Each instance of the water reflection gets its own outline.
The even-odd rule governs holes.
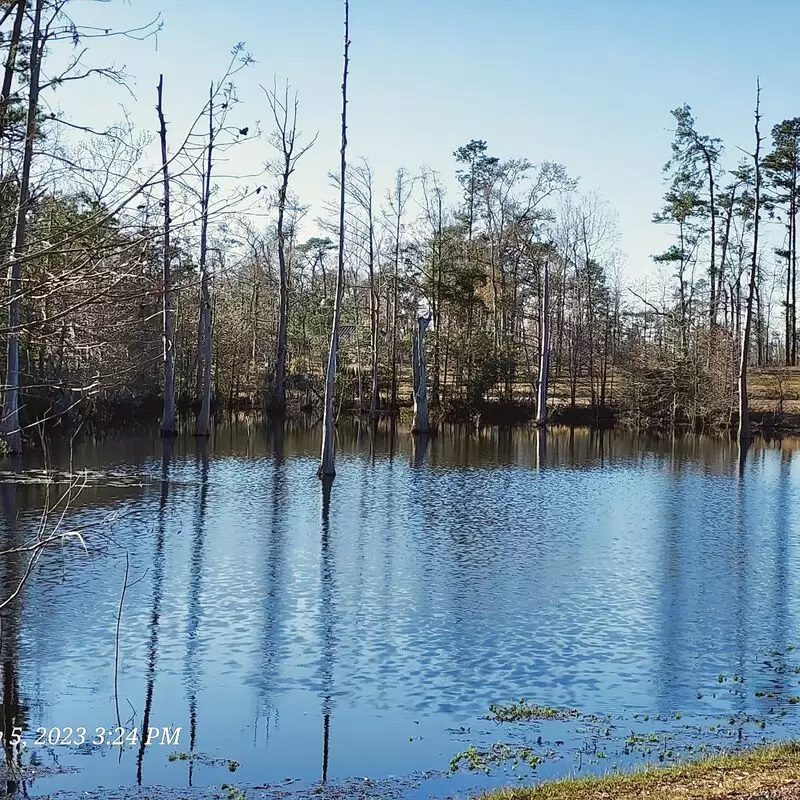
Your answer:
[[[192,787],[197,739],[197,692],[202,678],[202,659],[198,657],[198,649],[200,625],[202,617],[202,591],[205,550],[205,522],[209,485],[209,466],[208,441],[203,438],[197,438],[196,465],[199,469],[198,482],[198,506],[192,534],[191,552],[189,564],[189,587],[187,613],[186,655],[184,669],[184,684],[188,702],[189,724],[190,736],[189,740],[188,785]]]
[[[323,729],[321,782],[326,784],[328,775],[330,736],[330,724],[333,705],[332,699],[336,644],[335,629],[335,616],[336,610],[333,598],[335,594],[335,560],[330,541],[330,511],[332,480],[322,480],[322,516],[320,547],[321,556],[320,561],[320,637],[321,645],[320,662]]]
[[[785,705],[795,680],[788,649],[800,618],[800,582],[790,566],[800,561],[800,524],[792,513],[800,492],[791,452],[800,442],[754,442],[743,464],[734,443],[697,436],[656,438],[611,431],[441,428],[437,437],[412,437],[400,427],[340,425],[335,485],[317,481],[318,429],[269,427],[244,419],[216,431],[211,443],[181,435],[168,450],[152,433],[77,441],[73,460],[95,472],[68,514],[67,525],[85,532],[91,553],[69,547],[45,557],[19,601],[3,609],[4,716],[28,705],[27,729],[81,719],[91,728],[109,718],[120,551],[129,553],[132,577],[147,575],[127,595],[121,629],[120,696],[135,708],[137,725],[185,725],[189,768],[167,762],[167,750],[143,747],[118,760],[85,757],[73,786],[164,783],[176,786],[218,784],[227,778],[205,768],[204,755],[241,762],[237,783],[279,781],[288,776],[327,781],[346,775],[386,775],[443,767],[464,742],[447,730],[475,726],[490,704],[526,697],[538,703],[575,706],[591,712],[757,713],[766,702],[752,691],[759,687]],[[2,484],[2,547],[18,546],[34,527],[45,487],[8,474]],[[8,593],[20,579],[26,559],[4,556],[0,581]],[[96,525],[114,511],[113,548],[96,535]],[[732,692],[734,674],[744,677],[749,692]]]
[[[413,467],[421,467],[425,461],[430,441],[430,435],[418,434],[411,437],[411,452],[410,465]]]
[[[21,742],[15,740],[14,731],[28,728],[30,724],[28,709],[20,700],[17,668],[19,635],[20,631],[19,603],[8,599],[17,589],[27,571],[28,565],[34,553],[17,550],[29,544],[27,531],[18,525],[18,512],[17,495],[10,484],[2,484],[0,489],[5,527],[0,543],[2,571],[1,585],[7,587],[6,594],[0,601],[4,601],[0,616],[0,658],[2,662],[2,707],[0,711],[2,722],[2,746],[5,760],[4,769],[7,796],[13,796],[19,787],[16,775],[21,762],[22,752]]]
[[[152,606],[150,616],[150,635],[147,651],[146,687],[141,730],[146,733],[150,728],[152,710],[157,671],[157,659],[159,647],[159,627],[161,611],[164,575],[165,517],[169,488],[169,468],[172,440],[164,438],[162,442],[162,458],[160,484],[160,493],[154,541],[152,590]],[[137,757],[137,784],[141,786],[143,762],[146,749],[146,736],[142,735],[140,739]]]
[[[262,717],[265,742],[268,746],[271,726],[277,720],[277,709],[271,697],[279,673],[282,651],[284,614],[282,610],[283,586],[286,579],[285,539],[288,534],[288,514],[289,510],[288,485],[284,452],[285,442],[285,433],[282,425],[266,429],[266,446],[271,455],[271,478],[268,482],[269,518],[268,534],[263,538],[263,556],[260,560],[263,565],[263,615],[258,677],[259,693],[254,731],[256,743]]]

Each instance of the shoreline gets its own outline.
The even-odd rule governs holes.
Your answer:
[[[751,749],[665,767],[650,767],[629,773],[609,773],[605,776],[560,779],[526,787],[512,787],[483,794],[479,800],[635,800],[734,800],[795,800],[800,797],[800,741],[794,740],[776,744],[761,745]]]

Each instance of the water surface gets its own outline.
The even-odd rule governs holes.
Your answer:
[[[440,795],[515,781],[512,760],[484,772],[448,771],[452,757],[472,745],[483,751],[498,743],[530,746],[543,757],[535,778],[683,757],[703,746],[725,747],[785,736],[800,719],[800,636],[800,526],[797,521],[800,475],[792,441],[754,444],[743,465],[730,442],[698,437],[653,439],[622,432],[552,431],[544,442],[534,431],[447,429],[425,447],[414,447],[409,434],[344,427],[339,433],[337,475],[328,497],[315,477],[320,429],[275,431],[245,420],[219,427],[208,444],[184,435],[168,448],[148,429],[75,444],[72,471],[89,470],[58,529],[73,535],[44,553],[16,603],[3,610],[3,710],[6,729],[15,715],[27,748],[13,757],[44,768],[27,788],[31,794],[142,786],[206,788],[223,784],[303,790],[322,778],[335,787],[353,779],[392,780],[399,795]],[[53,503],[68,481],[45,484],[34,455],[20,465],[4,461],[2,541],[7,549],[28,542],[40,519],[47,486]],[[37,727],[86,728],[86,738],[117,726],[117,707],[123,728],[180,727],[179,744],[34,747]],[[491,704],[520,700],[583,712],[589,718],[501,725],[484,718]],[[14,590],[27,567],[29,552],[3,556],[5,597]],[[68,469],[70,454],[64,444],[50,453],[51,466]]]

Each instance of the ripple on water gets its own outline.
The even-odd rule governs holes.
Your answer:
[[[303,779],[317,778],[327,714],[332,766],[341,776],[410,768],[444,768],[464,742],[446,731],[475,724],[491,703],[527,697],[533,702],[624,715],[623,730],[634,713],[763,714],[767,704],[800,713],[786,698],[800,694],[800,673],[776,675],[771,650],[787,655],[800,615],[800,579],[790,565],[800,563],[800,525],[793,511],[800,499],[800,480],[785,455],[765,447],[741,479],[720,445],[684,444],[675,451],[615,434],[602,461],[589,434],[552,434],[549,462],[537,472],[534,440],[516,432],[507,453],[497,441],[471,443],[472,455],[445,433],[431,444],[423,466],[410,467],[404,439],[393,460],[377,444],[374,462],[353,443],[344,444],[326,518],[315,470],[315,442],[288,431],[282,448],[272,439],[255,440],[251,431],[246,446],[218,442],[195,454],[193,442],[177,443],[164,486],[160,443],[126,465],[108,460],[120,486],[92,488],[68,515],[67,524],[86,533],[90,554],[74,543],[47,554],[25,593],[14,625],[20,697],[32,710],[31,725],[62,725],[79,716],[92,726],[114,718],[113,667],[117,614],[127,553],[130,582],[121,619],[119,685],[124,708],[139,721],[149,701],[151,720],[196,729],[198,747],[218,758],[237,758],[243,782],[282,779],[289,768]],[[35,518],[37,496],[19,494],[19,507],[4,535],[14,537]],[[184,773],[158,753],[148,754],[150,774],[179,786]],[[400,750],[389,731],[403,731],[403,743],[418,735],[423,727],[427,750]],[[135,763],[124,761],[102,775],[132,782]],[[718,676],[743,675],[742,694]],[[754,696],[757,688],[781,697]],[[86,789],[96,785],[87,767]]]

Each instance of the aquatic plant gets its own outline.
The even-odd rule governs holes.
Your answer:
[[[240,766],[239,762],[233,759],[216,758],[207,754],[196,752],[189,753],[181,751],[173,751],[168,754],[168,759],[170,762],[181,761],[196,761],[205,765],[218,767],[225,766],[231,772],[235,772]]]
[[[450,772],[456,772],[463,766],[469,771],[476,772],[480,771],[488,775],[492,767],[497,767],[510,762],[514,770],[521,764],[533,769],[544,762],[544,758],[536,753],[532,748],[525,746],[518,746],[501,743],[497,743],[485,750],[481,750],[472,745],[454,756],[450,762]]]
[[[506,705],[496,704],[491,704],[489,708],[490,713],[487,719],[492,719],[498,722],[513,722],[537,720],[557,720],[561,721],[578,718],[582,714],[576,709],[562,709],[546,706],[528,704],[524,697],[519,702]]]

